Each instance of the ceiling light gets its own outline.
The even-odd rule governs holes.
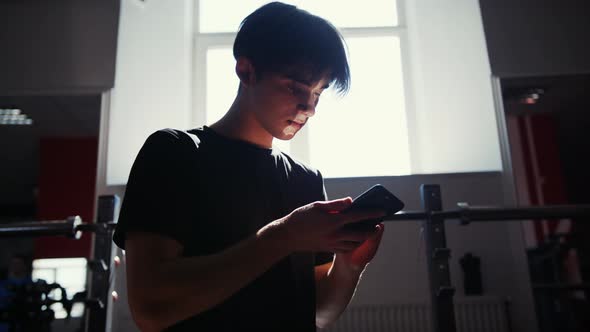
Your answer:
[[[0,125],[33,125],[33,120],[25,114],[24,115],[20,109],[5,108],[7,109],[0,108]]]
[[[536,104],[539,100],[541,96],[545,93],[544,89],[538,88],[532,88],[525,91],[524,91],[520,97],[520,103],[523,104],[530,104],[528,105]]]

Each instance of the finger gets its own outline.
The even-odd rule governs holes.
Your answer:
[[[382,223],[381,223],[374,227],[377,229],[375,233],[374,233],[372,237],[377,243],[381,242],[381,238],[383,238],[383,233],[385,233],[385,225]]]
[[[386,211],[378,209],[368,209],[366,210],[352,211],[345,213],[339,214],[339,218],[341,223],[345,224],[357,222],[365,220],[376,219],[380,219],[386,215]]]
[[[335,249],[333,249],[334,253],[337,254],[348,254],[351,250]]]
[[[385,230],[385,226],[384,223],[380,223],[376,225],[376,231],[378,236],[382,236]]]
[[[355,250],[362,244],[358,242],[346,241],[342,241],[337,244],[336,245],[334,249],[337,253],[338,251],[345,252],[350,252]]]
[[[351,205],[353,199],[349,197],[345,197],[345,198],[336,199],[336,200],[316,202],[317,206],[321,209],[327,212],[332,213],[336,213],[343,210],[347,208]]]
[[[366,231],[355,231],[339,229],[336,233],[334,238],[339,241],[348,241],[357,242],[361,243],[365,241],[375,233],[375,231],[374,230]]]
[[[380,243],[385,230],[385,227],[383,223],[381,223],[375,226],[376,230],[369,238],[368,241],[372,243],[373,246],[378,247]]]

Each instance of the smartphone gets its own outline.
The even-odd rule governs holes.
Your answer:
[[[403,209],[404,203],[393,194],[380,184],[376,184],[354,199],[351,206],[342,213],[368,209],[381,209],[386,212],[386,216],[380,218],[365,220],[348,224],[343,229],[358,231],[370,231],[385,218],[394,214]]]

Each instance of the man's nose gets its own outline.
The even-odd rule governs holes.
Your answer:
[[[297,109],[303,111],[306,116],[308,117],[312,117],[315,113],[316,101],[312,94],[306,98],[303,98],[307,100],[302,100],[302,102],[297,105]]]

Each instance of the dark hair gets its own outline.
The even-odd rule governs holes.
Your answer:
[[[316,81],[326,74],[330,75],[331,81],[338,92],[345,93],[350,87],[350,72],[347,60],[344,42],[339,32],[331,23],[320,17],[311,14],[294,6],[276,2],[272,2],[259,8],[244,19],[241,24],[234,43],[233,52],[235,58],[242,56],[247,57],[252,63],[258,76],[270,72],[280,73],[292,71],[303,72],[309,76],[310,81]]]

